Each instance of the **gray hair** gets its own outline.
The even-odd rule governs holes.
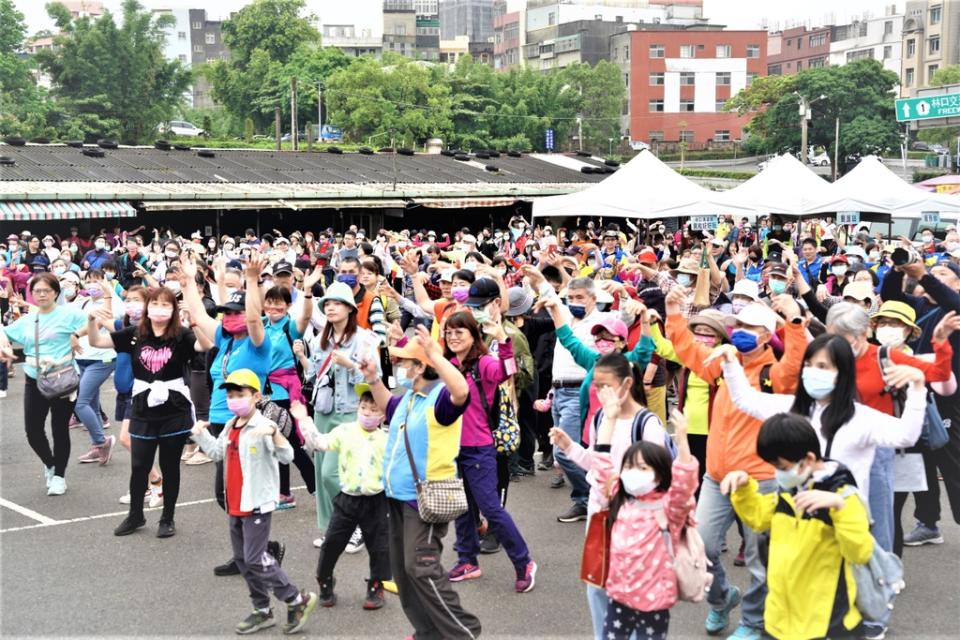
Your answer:
[[[869,315],[863,307],[849,302],[840,302],[830,308],[826,318],[827,332],[847,338],[857,338],[867,336],[870,324]]]
[[[568,284],[567,290],[584,290],[589,295],[596,298],[596,289],[594,281],[590,278],[584,277],[579,277],[571,280]]]

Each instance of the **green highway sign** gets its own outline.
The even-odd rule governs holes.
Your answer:
[[[897,99],[895,102],[896,118],[899,122],[940,118],[955,117],[960,116],[960,93],[950,93],[952,94],[936,95],[913,98]]]

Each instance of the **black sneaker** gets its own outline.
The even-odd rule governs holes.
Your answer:
[[[325,608],[335,607],[337,598],[334,591],[335,583],[335,578],[332,577],[325,581],[324,581],[319,578],[317,580],[320,588],[319,597],[320,605]]]
[[[541,458],[541,461],[537,465],[537,469],[541,471],[546,471],[552,469],[554,465],[554,459],[552,454],[547,454]]]
[[[368,584],[366,598],[363,604],[363,609],[368,610],[374,610],[382,608],[385,604],[384,595],[384,588],[382,582],[377,580],[368,580]]]
[[[550,487],[554,489],[561,488],[565,486],[565,479],[563,475],[557,475],[551,480]]]
[[[236,625],[235,629],[236,633],[242,635],[251,634],[260,630],[274,626],[276,622],[271,608],[267,613],[256,610],[245,619]]]
[[[176,532],[175,526],[173,520],[166,520],[160,519],[158,527],[156,537],[161,538],[166,538],[174,536]]]
[[[225,563],[214,568],[214,574],[217,576],[229,576],[240,575],[240,570],[235,561],[232,559]]]
[[[573,504],[568,510],[557,518],[558,522],[565,523],[570,523],[579,521],[583,521],[587,519],[587,510],[586,506],[578,504]]]
[[[494,554],[501,551],[501,546],[495,535],[493,533],[489,533],[482,537],[480,544],[480,554]]]
[[[268,541],[267,548],[267,553],[274,557],[277,562],[278,566],[281,566],[285,553],[285,546],[283,543],[276,541]]]
[[[115,528],[114,533],[115,536],[125,536],[131,534],[138,529],[145,526],[146,522],[144,518],[140,518],[139,520],[133,520],[128,516],[123,520],[119,526]]]
[[[287,620],[283,627],[283,633],[288,635],[299,632],[305,625],[310,615],[315,608],[318,600],[317,594],[312,592],[300,592],[301,600],[300,604],[294,605],[288,605]]]

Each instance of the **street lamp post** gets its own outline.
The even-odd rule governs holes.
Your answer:
[[[822,95],[809,102],[806,97],[801,95],[797,92],[793,92],[799,97],[799,114],[801,118],[801,161],[806,166],[808,159],[808,147],[807,143],[808,135],[808,122],[811,117],[810,107],[815,103],[828,97],[826,95]]]

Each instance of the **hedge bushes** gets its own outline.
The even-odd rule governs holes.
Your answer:
[[[756,175],[756,172],[738,171],[728,171],[705,168],[686,168],[678,170],[681,175],[693,177],[710,177],[731,179],[740,180],[746,180]]]

